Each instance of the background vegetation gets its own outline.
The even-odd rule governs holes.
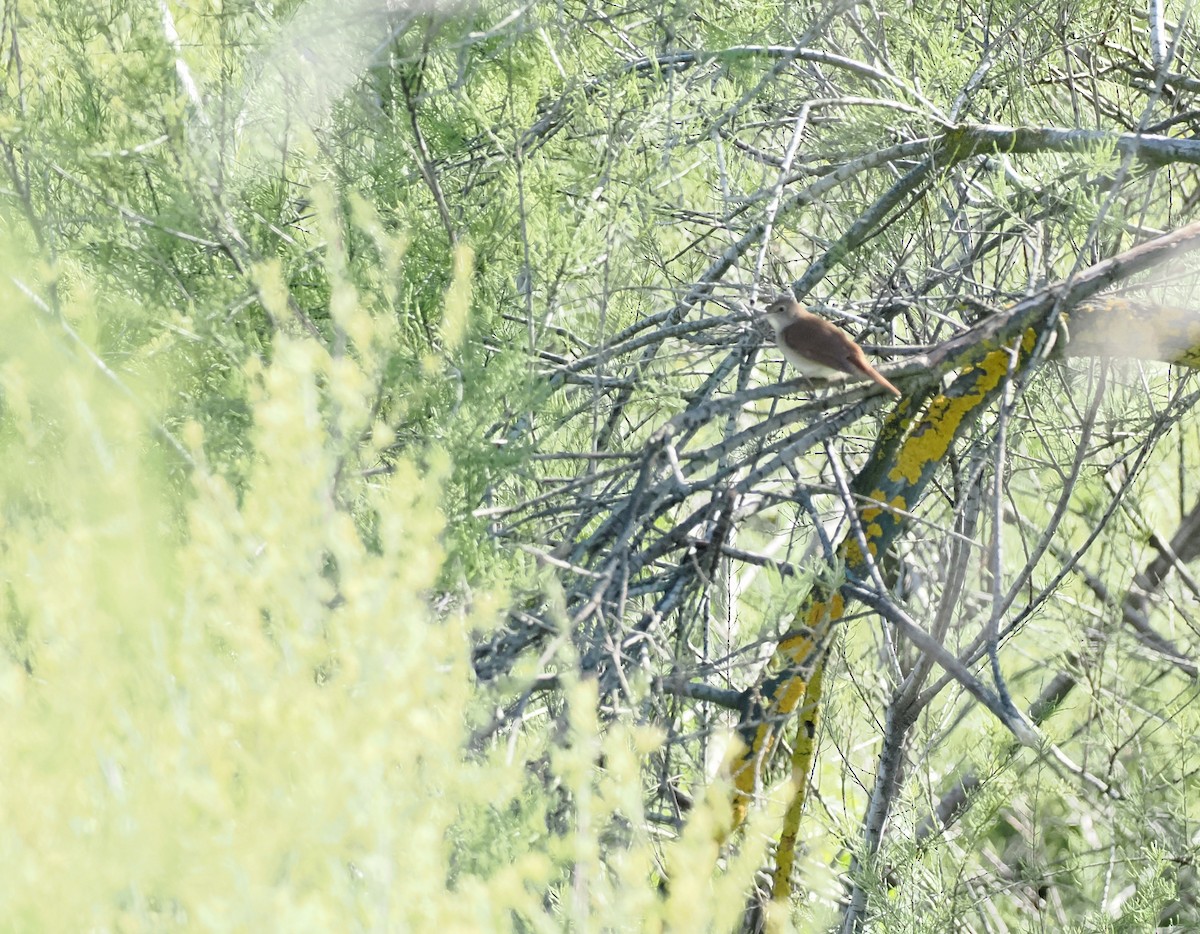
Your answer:
[[[1196,929],[1197,769],[1197,427],[1189,366],[1200,361],[1192,249],[1200,184],[1200,55],[1188,5],[770,2],[446,4],[134,0],[4,0],[0,30],[5,79],[0,116],[0,607],[0,763],[0,903],[13,930],[788,930]],[[812,672],[780,668],[776,646],[815,592],[851,582],[875,612],[837,625],[827,643],[814,768],[789,776],[790,720],[778,755],[766,755],[741,827],[729,767],[768,687]],[[925,424],[930,485],[894,516],[899,530],[860,581],[833,546],[854,539],[863,471],[895,468],[893,440],[935,411],[1000,339],[978,337],[1030,294],[1060,296],[1031,329],[1038,352],[1017,357],[951,428]],[[818,390],[786,378],[748,309],[786,286],[898,363],[901,409],[858,384]],[[1007,689],[1050,745],[1030,749],[914,641],[911,619],[990,689],[985,633],[994,628]],[[1085,307],[1050,288],[1174,230],[1173,251],[1109,274],[1106,294]],[[794,848],[779,837],[797,786],[808,790]]]

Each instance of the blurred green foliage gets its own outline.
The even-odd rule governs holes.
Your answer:
[[[532,600],[558,610],[557,576],[493,534],[495,510],[541,495],[566,467],[544,455],[590,449],[612,399],[548,366],[603,353],[611,336],[663,309],[760,215],[805,89],[786,69],[760,94],[779,57],[760,48],[794,40],[858,43],[857,8],[783,2],[506,5],[491,1],[442,10],[372,2],[25,0],[3,7],[0,214],[0,763],[0,905],[11,930],[730,930],[738,925],[788,789],[775,785],[735,848],[717,851],[730,800],[715,772],[722,720],[673,698],[678,736],[636,710],[601,724],[594,684],[575,681],[572,641],[555,631],[543,656],[518,659],[497,692],[520,693],[534,676],[557,671],[556,693],[536,696],[512,734],[481,741],[498,707],[472,674],[472,648]],[[910,878],[872,893],[881,926],[943,931],[977,909],[975,846],[1067,889],[1065,912],[1079,918],[1120,884],[1137,893],[1086,922],[1100,930],[1127,904],[1130,923],[1149,925],[1172,896],[1181,853],[1161,854],[1156,822],[1192,811],[1191,692],[1163,699],[1140,658],[1119,654],[1090,703],[1117,684],[1132,702],[1104,717],[1106,754],[1134,777],[1124,812],[1105,812],[1049,776],[1021,835],[998,814],[1026,815],[1023,782],[970,728],[947,740],[959,718],[953,696],[917,726],[926,749],[893,814],[888,866]],[[1072,122],[1077,113],[1049,90],[1050,13],[1015,3],[986,69],[961,53],[962,11],[885,2],[881,45],[943,113],[956,106],[964,84],[989,74],[955,119]],[[1018,167],[1046,190],[990,166],[970,178],[964,214],[1018,219],[1012,254],[994,255],[989,302],[1071,269],[1103,192],[1076,179],[1113,171],[1112,151],[1032,156]],[[855,691],[829,694],[826,722],[842,758],[820,760],[816,786],[833,787],[801,860],[808,898],[796,899],[797,924],[833,918],[874,764],[878,712],[887,691],[874,629],[847,635]],[[827,281],[830,296],[863,300],[932,268],[923,299],[945,289],[936,197],[893,219]],[[794,169],[807,184],[834,163],[936,131],[930,115],[862,103],[883,87],[852,73],[837,90],[863,106],[813,112]],[[605,456],[635,451],[713,371],[709,345],[693,344],[595,374],[639,383]],[[888,168],[788,217],[763,277],[785,281],[896,180]],[[731,658],[745,661],[803,594],[811,568],[743,581]],[[996,773],[958,832],[915,847],[909,840],[936,789],[973,765]],[[1055,430],[1027,441],[1011,487],[1024,515],[1040,515],[1056,495]],[[696,793],[681,827],[647,811],[649,768],[670,741],[701,751],[669,761],[682,791]],[[782,498],[744,523],[751,542],[779,540],[797,514]],[[1055,650],[1083,638],[1065,599],[1032,627]],[[1077,539],[1109,502],[1110,488],[1086,475],[1076,493]],[[1134,43],[1101,8],[1074,7],[1081,35]],[[1124,744],[1137,705],[1171,716],[1145,747]],[[695,81],[649,56],[683,50],[714,51]],[[1123,432],[1150,432],[1123,396],[1107,416]],[[1133,107],[1141,99],[1107,72],[1089,86]],[[1023,924],[1028,907],[1006,878],[996,902]],[[519,531],[540,549],[564,529],[530,523]],[[908,555],[934,568],[941,557],[932,533]],[[1032,396],[1031,410],[1050,421],[1068,407]],[[1099,227],[1118,240],[1126,224],[1117,210]]]

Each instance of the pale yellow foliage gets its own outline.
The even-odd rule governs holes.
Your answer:
[[[518,914],[531,930],[728,930],[741,911],[748,873],[761,857],[761,845],[739,857],[738,872],[722,873],[714,830],[728,806],[727,790],[714,790],[681,842],[652,847],[642,811],[642,763],[662,738],[646,730],[600,727],[593,687],[576,685],[569,697],[571,740],[553,750],[554,782],[567,790],[574,827],[567,833],[546,830],[548,787],[532,779],[525,762],[547,752],[548,737],[530,732],[479,756],[466,753],[473,722],[484,722],[469,664],[470,631],[494,625],[502,607],[493,594],[479,594],[437,614],[428,602],[442,564],[440,492],[451,466],[436,450],[365,480],[344,462],[351,428],[367,434],[383,355],[394,329],[347,305],[336,314],[352,337],[351,352],[335,357],[308,338],[276,337],[271,360],[246,366],[254,419],[252,464],[240,491],[208,463],[201,426],[186,424],[177,443],[194,461],[182,492],[168,483],[154,413],[69,339],[56,317],[10,286],[0,286],[0,310],[7,339],[0,355],[0,516],[5,655],[0,660],[1,860],[0,901],[12,930],[483,931],[511,929]],[[481,835],[490,815],[497,856],[460,871],[454,841]],[[259,281],[281,316],[287,303],[278,269],[263,267]],[[663,862],[679,869],[667,897],[658,889]],[[167,372],[156,397],[171,398]],[[619,823],[624,842],[604,842]]]

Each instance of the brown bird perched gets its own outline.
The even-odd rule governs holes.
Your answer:
[[[784,293],[779,296],[762,312],[775,331],[776,342],[785,359],[804,375],[826,377],[838,374],[862,375],[899,397],[902,393],[868,362],[861,347],[835,324],[807,311],[789,294]]]

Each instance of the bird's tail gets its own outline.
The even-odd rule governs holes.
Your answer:
[[[870,365],[864,362],[859,364],[856,360],[856,364],[864,375],[893,394],[898,397],[902,395],[901,391]]]

